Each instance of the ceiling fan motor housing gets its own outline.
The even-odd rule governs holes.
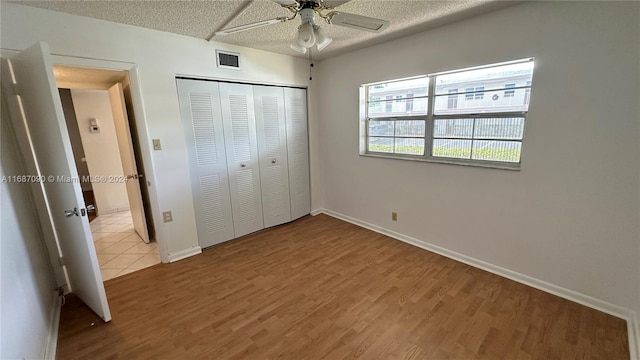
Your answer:
[[[314,9],[318,7],[319,7],[319,2],[314,0],[298,0],[301,9],[309,8]]]
[[[299,13],[301,18],[301,24],[310,23],[313,25],[315,22],[315,11],[311,8],[302,8]]]

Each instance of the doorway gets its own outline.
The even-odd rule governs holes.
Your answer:
[[[136,152],[137,143],[135,125],[130,98],[126,101],[129,82],[128,72],[65,66],[54,66],[54,72],[62,104],[83,196],[89,212],[90,227],[103,281],[127,274],[157,264],[161,262],[157,244],[154,240],[153,222],[144,180],[144,170],[141,158]]]

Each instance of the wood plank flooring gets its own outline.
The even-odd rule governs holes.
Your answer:
[[[57,359],[476,359],[629,359],[626,321],[426,251],[325,215],[318,215],[257,233],[205,250],[203,254],[170,264],[161,264],[105,282],[113,320],[106,324],[72,296],[62,310]]]

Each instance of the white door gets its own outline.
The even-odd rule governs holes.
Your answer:
[[[104,288],[79,182],[69,181],[78,177],[60,99],[56,86],[48,45],[41,42],[27,49],[9,60],[12,68],[18,96],[22,103],[27,130],[31,140],[35,159],[43,176],[48,177],[53,176],[53,181],[46,181],[44,185],[45,196],[66,267],[72,291],[105,321],[110,321],[111,317]]]
[[[218,83],[214,82],[178,79],[177,84],[181,113],[189,155],[191,184],[196,217],[196,222],[200,247],[205,248],[234,238],[234,233],[229,186],[227,171],[227,162]]]
[[[308,132],[307,127],[307,101],[305,89],[291,88],[285,88],[285,102],[289,171],[289,177],[291,204],[291,219],[297,219],[310,213],[310,189],[309,166]]]
[[[235,237],[239,237],[264,228],[262,208],[262,198],[260,186],[260,173],[258,161],[253,90],[251,85],[220,83],[219,87],[227,155],[227,161],[233,217]]]
[[[264,227],[271,227],[291,221],[288,166],[284,101],[284,91],[282,87],[262,86],[253,86],[254,96],[260,172],[264,223]]]
[[[131,135],[122,85],[117,83],[108,90],[115,127],[118,146],[124,174],[127,178],[126,187],[131,214],[135,231],[142,239],[145,243],[149,243],[149,237],[142,199],[138,170],[136,164]]]

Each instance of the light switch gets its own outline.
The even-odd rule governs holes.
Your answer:
[[[90,124],[90,133],[100,133],[100,126],[98,122],[98,119],[94,118],[90,119],[89,118]]]
[[[154,139],[152,140],[153,144],[153,149],[156,150],[160,150],[162,149],[160,139]]]
[[[163,220],[165,223],[174,221],[173,220],[172,217],[172,212],[170,211],[165,211],[167,212],[163,212]]]

